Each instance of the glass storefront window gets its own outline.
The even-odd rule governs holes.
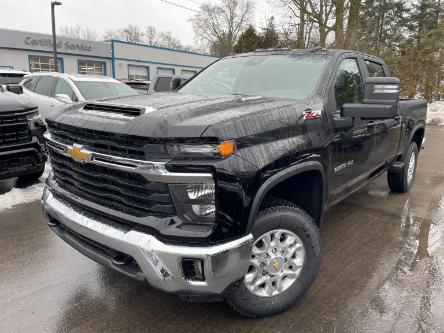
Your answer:
[[[78,70],[79,74],[94,75],[98,75],[102,76],[105,75],[105,62],[98,61],[84,60],[79,60],[78,63]]]
[[[51,72],[55,71],[54,60],[54,59],[50,57],[38,56],[29,56],[30,71],[33,72]],[[61,73],[62,71],[61,60],[62,59],[58,58],[58,68]]]

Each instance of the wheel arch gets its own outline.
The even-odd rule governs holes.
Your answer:
[[[412,134],[410,138],[409,145],[409,147],[411,143],[414,142],[416,143],[418,148],[418,153],[421,149],[425,133],[425,126],[421,125],[418,125],[412,132]]]
[[[325,171],[323,165],[318,161],[306,161],[290,167],[273,175],[264,182],[259,189],[253,201],[250,211],[247,227],[247,232],[251,231],[254,225],[256,217],[264,200],[273,190],[278,188],[278,186],[285,186],[285,181],[295,178],[304,174],[315,173],[319,178],[320,194],[315,207],[317,214],[314,216],[308,212],[307,213],[313,217],[318,225],[321,223],[323,215],[327,194],[327,188]],[[305,207],[299,207],[303,209]]]

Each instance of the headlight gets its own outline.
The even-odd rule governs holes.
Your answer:
[[[192,145],[194,144],[171,144],[167,145],[168,153],[174,158],[226,158],[230,156],[235,150],[235,142],[231,140],[223,141],[218,144]]]
[[[216,209],[215,204],[215,183],[207,183],[205,184],[178,184],[170,185],[172,190],[177,209],[180,215],[190,222],[213,222],[215,218],[215,213]]]
[[[39,110],[35,110],[27,114],[27,119],[28,121],[33,120],[35,120],[41,117],[40,116]]]

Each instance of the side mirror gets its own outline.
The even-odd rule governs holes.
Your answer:
[[[6,86],[6,90],[19,95],[22,94],[23,94],[23,87],[21,85],[15,84],[7,84]]]
[[[341,109],[341,117],[347,117],[360,118],[366,120],[391,119],[396,117],[398,114],[398,105],[400,90],[400,83],[398,78],[390,77],[371,77],[366,79],[365,84],[364,98],[363,103],[352,103],[344,104]]]
[[[392,77],[370,77],[365,80],[364,99],[363,104],[393,104],[398,102],[400,93],[400,82],[398,78]]]
[[[71,98],[66,94],[56,94],[55,97],[58,101],[65,103],[67,103],[68,104],[73,102]]]
[[[171,86],[172,91],[174,91],[176,90],[183,85],[186,81],[186,80],[182,78],[177,78],[177,77],[172,79]]]

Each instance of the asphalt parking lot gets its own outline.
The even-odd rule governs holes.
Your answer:
[[[390,194],[383,175],[360,191],[329,210],[321,230],[324,253],[321,274],[304,299],[289,311],[276,317],[257,320],[241,319],[225,305],[218,303],[184,303],[174,296],[156,290],[104,268],[73,250],[50,231],[42,219],[39,200],[22,203],[11,208],[7,205],[0,209],[0,332],[96,331],[203,332],[420,332],[444,332],[444,252],[443,235],[444,213],[444,126],[428,126],[426,137],[426,149],[421,152],[415,185],[409,194]],[[5,201],[15,181],[0,183],[0,201]]]

